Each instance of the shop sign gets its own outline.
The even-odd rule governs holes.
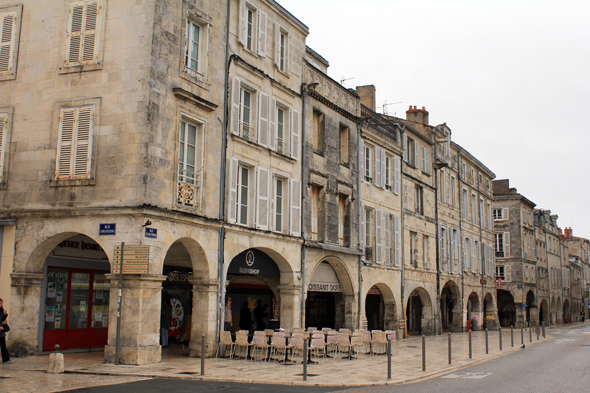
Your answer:
[[[146,226],[145,231],[145,237],[148,238],[157,239],[157,229],[153,228],[147,228]]]
[[[330,284],[314,283],[310,283],[308,286],[308,290],[310,291],[325,292],[342,292],[341,288],[339,284]]]
[[[99,235],[115,235],[116,233],[116,224],[114,223],[110,224],[99,224]]]
[[[341,286],[337,276],[330,264],[326,262],[323,262],[318,265],[311,279],[311,282],[308,286],[308,291],[327,292],[342,292]]]
[[[84,235],[77,235],[61,242],[53,249],[51,256],[57,258],[64,257],[85,259],[98,260],[108,260],[108,259],[101,246]]]
[[[228,269],[228,274],[234,274],[255,276],[268,277],[280,277],[280,272],[274,260],[265,253],[255,249],[249,249],[236,256],[232,261]]]
[[[493,321],[494,319],[494,312],[486,312],[486,320],[489,321]]]

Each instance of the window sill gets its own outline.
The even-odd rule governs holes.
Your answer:
[[[290,162],[296,162],[297,160],[288,155],[283,154],[271,149],[269,149],[269,151],[271,155],[279,157]]]
[[[349,169],[350,169],[350,164],[347,162],[342,162],[341,160],[340,165],[345,167]]]
[[[255,142],[248,140],[240,136],[233,134],[231,134],[232,139],[236,141],[252,147],[260,151],[262,151],[264,147],[263,147],[259,145]]]
[[[49,187],[58,187],[81,186],[92,186],[96,184],[95,178],[93,177],[87,179],[65,179],[57,180],[53,179],[49,180]]]
[[[184,66],[180,73],[180,77],[194,84],[195,85],[208,91],[209,89],[209,85],[207,82],[207,76],[204,74],[195,71],[185,66]]]
[[[59,73],[60,75],[67,74],[84,72],[91,71],[102,70],[102,63],[98,62],[98,63],[80,65],[64,66],[59,68]]]
[[[315,148],[313,148],[313,153],[321,156],[324,157],[324,152]]]
[[[290,78],[290,77],[289,73],[285,71],[280,69],[277,66],[277,70],[281,75],[282,73],[285,77]]]

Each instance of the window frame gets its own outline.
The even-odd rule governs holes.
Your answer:
[[[415,186],[414,200],[415,204],[415,211],[417,214],[424,215],[424,209],[423,196],[424,198],[423,191],[423,187],[416,185]]]
[[[0,107],[0,189],[7,189],[7,184],[9,163],[10,153],[9,155],[10,148],[13,117],[13,107]]]
[[[349,165],[350,147],[349,139],[350,137],[350,128],[343,124],[339,124],[339,152],[340,164],[347,166]]]
[[[196,210],[200,208],[202,200],[203,174],[204,152],[204,139],[206,123],[203,121],[182,112],[179,118],[177,144],[176,160],[177,164],[176,169],[176,184],[177,190],[176,207],[182,209]],[[182,124],[195,126],[195,145],[194,174],[193,183],[185,181],[181,175],[180,165],[182,164],[185,169],[187,162],[181,162],[181,140]],[[186,146],[182,153],[186,160]],[[185,127],[185,141],[187,132]]]
[[[184,35],[185,41],[182,64],[183,68],[183,72],[196,79],[200,82],[203,82],[206,77],[208,68],[208,50],[209,32],[210,24],[204,19],[189,11],[186,20]],[[191,33],[193,26],[198,26],[200,31],[199,33],[197,68],[193,68],[191,63],[189,66],[192,56]]]
[[[373,170],[372,172],[373,163],[371,156],[375,155],[372,152],[375,150],[371,147],[372,146],[365,143],[364,148],[365,149],[364,154],[364,159],[365,163],[364,168],[365,172],[363,176],[365,182],[372,183],[373,181]]]
[[[251,220],[254,199],[251,194],[254,192],[254,180],[252,175],[253,171],[253,167],[247,165],[239,161],[238,165],[237,190],[237,196],[236,201],[237,205],[236,212],[236,224],[244,226],[250,226],[253,224]],[[245,171],[247,174],[247,183],[244,187],[243,176]],[[243,222],[244,219],[241,206],[246,206],[245,218],[245,222]],[[246,189],[246,204],[243,203],[244,192],[244,188]]]
[[[16,79],[16,75],[18,66],[18,56],[20,40],[20,36],[22,17],[22,13],[23,5],[14,5],[0,8],[0,35],[2,35],[5,20],[10,16],[13,18],[12,23],[11,39],[9,43],[0,44],[0,59],[3,52],[2,47],[8,47],[8,60],[6,61],[7,67],[5,71],[0,71],[0,81]],[[6,57],[6,49],[4,52]]]
[[[325,114],[322,112],[314,108],[312,116],[312,143],[313,151],[319,154],[323,154],[324,146],[325,120]]]

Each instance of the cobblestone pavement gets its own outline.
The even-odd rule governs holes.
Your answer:
[[[472,359],[469,358],[469,337],[467,333],[451,333],[452,364],[448,365],[448,334],[426,337],[426,371],[422,371],[422,337],[412,337],[392,343],[392,379],[387,379],[387,357],[383,355],[358,355],[357,359],[320,359],[318,363],[308,365],[308,379],[305,383],[302,376],[303,368],[301,362],[294,364],[283,364],[275,361],[263,362],[240,359],[205,359],[205,375],[200,375],[201,359],[187,357],[188,349],[174,346],[164,349],[162,363],[140,366],[105,364],[103,352],[65,353],[65,374],[46,374],[48,359],[47,354],[15,359],[13,364],[0,365],[0,391],[19,392],[54,392],[100,385],[118,384],[152,378],[176,378],[200,380],[275,384],[337,386],[360,386],[407,382],[444,374],[520,350],[521,342],[520,330],[514,330],[514,347],[511,346],[510,329],[504,329],[502,336],[502,352],[499,347],[499,332],[494,330],[488,333],[488,355],[486,349],[485,331],[472,332]],[[538,339],[534,332],[531,343],[529,331],[524,332],[524,343],[528,346],[554,339],[551,329],[547,329],[547,337]],[[568,325],[574,327],[582,324]]]

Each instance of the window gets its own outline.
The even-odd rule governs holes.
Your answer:
[[[7,175],[9,153],[7,155],[8,147],[10,144],[11,131],[12,113],[12,108],[6,109],[0,108],[0,189],[6,188],[6,181]]]
[[[423,263],[425,268],[429,268],[430,266],[430,260],[429,241],[429,237],[425,235],[423,235]]]
[[[313,147],[314,151],[319,152],[323,152],[323,145],[324,129],[325,125],[324,120],[324,114],[318,111],[314,110],[313,113],[313,136],[312,134],[313,142]]]
[[[386,156],[385,159],[385,188],[391,191],[392,189],[392,175],[391,177],[392,171],[392,159],[390,156]]]
[[[450,179],[450,185],[451,201],[451,205],[453,208],[457,207],[456,200],[456,190],[455,192],[456,184],[456,180],[454,176],[451,176]]]
[[[428,148],[424,147],[422,147],[422,171],[427,174],[431,173],[430,172],[430,154]]]
[[[505,273],[504,266],[496,266],[496,280],[500,279],[505,280]]]
[[[288,150],[287,142],[288,138],[288,109],[277,105],[277,121],[276,145],[276,149],[278,153],[283,154],[287,154]]]
[[[338,229],[338,243],[340,246],[349,247],[350,245],[350,217],[349,213],[350,209],[348,196],[344,194],[338,194],[338,208],[339,212]]]
[[[370,250],[366,255],[366,259],[368,260],[372,260],[372,244],[373,246],[372,237],[372,209],[366,208],[365,209],[365,248]]]
[[[477,223],[477,198],[475,194],[472,194],[471,197],[471,220],[473,223]]]
[[[288,212],[288,193],[287,189],[288,181],[286,178],[275,176],[273,183],[273,198],[271,211],[273,212],[271,220],[271,230],[282,233],[286,233],[288,215],[284,213]]]
[[[417,169],[419,167],[418,156],[418,147],[416,143],[413,139],[408,137],[404,133],[405,145],[404,151],[406,162]]]
[[[448,233],[447,228],[441,227],[440,230],[440,254],[441,268],[443,272],[448,272],[448,252],[449,254],[448,245]]]
[[[340,157],[340,164],[349,164],[349,127],[342,125],[340,125],[339,135]]]
[[[18,53],[18,46],[20,35],[20,28],[22,13],[22,5],[0,8],[0,81],[14,79],[16,76]]]
[[[179,139],[178,162],[178,187],[177,202],[180,207],[196,207],[198,203],[198,192],[200,188],[200,180],[201,167],[199,155],[201,143],[200,139],[202,134],[202,124],[183,119],[180,124]]]
[[[484,203],[483,198],[480,197],[479,204],[479,225],[485,227],[485,223],[484,216],[485,212],[484,211]]]
[[[248,7],[246,11],[247,13],[247,19],[246,24],[247,22],[246,33],[246,48],[252,51],[254,50],[254,41],[253,37],[255,32],[254,28],[255,18],[255,10],[252,9]]]
[[[252,117],[253,109],[252,104],[254,94],[250,91],[244,88],[241,88],[240,95],[240,116],[239,120],[240,124],[240,133],[243,138],[247,140],[254,140],[254,131]]]
[[[420,186],[416,186],[415,189],[415,212],[422,215],[424,214],[423,203],[423,188]]]
[[[474,185],[475,179],[475,173],[473,168],[471,168],[470,171],[470,184],[473,185]]]
[[[321,217],[322,211],[320,201],[321,203],[320,196],[322,186],[312,185],[312,196],[311,233],[311,237],[313,241],[320,241]]]
[[[446,198],[445,178],[445,174],[444,170],[440,170],[439,173],[438,187],[439,191],[439,199],[441,203],[445,203]]]
[[[462,205],[463,203],[462,210],[462,218],[466,220],[468,219],[468,215],[469,215],[467,191],[468,190],[464,189],[462,191]]]
[[[66,66],[77,66],[98,63],[99,21],[99,11],[100,7],[98,1],[94,0],[92,1],[76,2],[71,4],[67,34],[66,62]]]
[[[509,247],[510,245],[510,232],[504,232],[500,233],[494,233],[495,245],[495,254],[496,258],[506,258],[510,257]]]
[[[372,155],[372,149],[369,145],[365,145],[364,150],[364,172],[365,170],[364,176],[364,180],[368,182],[372,182],[372,178],[371,173],[372,163],[371,159]]]
[[[238,40],[247,50],[262,57],[266,57],[267,27],[267,15],[265,12],[258,10],[250,3],[245,0],[240,0],[239,5],[239,23]]]
[[[238,213],[238,223],[244,225],[248,225],[248,219],[249,197],[249,168],[245,166],[241,165],[238,168],[238,205],[237,209]]]
[[[410,231],[410,265],[416,268],[418,267],[418,235],[416,232]]]
[[[275,25],[275,63],[279,71],[285,73],[289,73],[289,59],[290,53],[289,45],[290,41],[289,36],[289,32],[282,26],[277,23]]]
[[[201,20],[197,20],[195,15],[195,19],[191,18],[187,18],[186,35],[186,44],[184,60],[185,70],[189,74],[202,80],[202,75],[206,74],[207,58],[206,60],[208,35],[208,24]]]
[[[503,208],[499,209],[494,209],[493,212],[493,219],[494,221],[507,220],[509,219],[509,208]]]
[[[62,108],[60,112],[59,133],[58,139],[56,169],[55,174],[57,180],[86,179],[90,179],[93,131],[93,125],[95,106],[89,105],[87,106]]]

